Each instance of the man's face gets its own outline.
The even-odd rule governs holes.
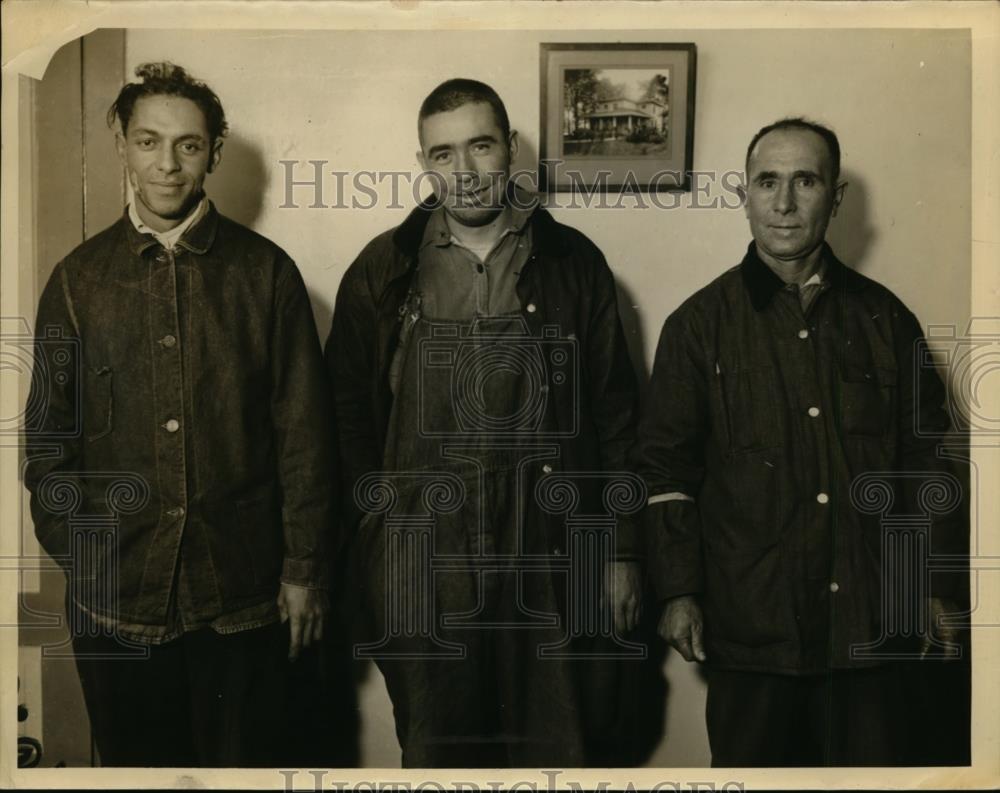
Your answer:
[[[221,140],[211,142],[203,113],[196,103],[187,98],[167,95],[154,95],[141,98],[136,102],[124,136],[119,135],[116,142],[119,157],[125,167],[134,192],[138,214],[147,225],[158,231],[166,231],[180,223],[200,198],[204,179],[217,165],[221,156]]]
[[[423,168],[438,175],[446,213],[465,226],[484,226],[494,219],[502,212],[504,192],[512,161],[517,154],[517,133],[512,131],[505,140],[492,107],[486,103],[477,102],[463,105],[454,110],[433,114],[422,120],[420,127],[421,152],[417,155]]]
[[[830,152],[824,140],[815,131],[798,129],[783,129],[768,133],[758,141],[749,159],[745,197],[745,211],[760,255],[768,263],[793,263],[803,260],[822,244],[830,218],[834,215],[842,197],[844,185],[834,185]]]

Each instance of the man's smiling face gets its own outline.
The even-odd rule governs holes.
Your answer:
[[[812,130],[788,128],[771,131],[759,140],[749,158],[745,199],[745,210],[759,254],[768,263],[793,263],[805,259],[822,244],[830,220],[840,202],[843,186],[836,186],[831,153],[823,138]]]
[[[182,221],[201,197],[204,179],[218,164],[221,154],[221,140],[211,141],[204,114],[195,102],[184,97],[169,95],[153,95],[140,98],[136,103],[127,128],[117,139],[117,149],[134,191],[138,214],[147,225],[158,231],[167,231]]]
[[[446,193],[439,196],[449,217],[466,226],[483,226],[495,219],[502,211],[504,194],[511,164],[517,152],[517,132],[512,132],[505,138],[491,105],[484,102],[471,102],[452,110],[428,115],[420,124],[421,153],[417,154],[424,169],[437,175],[437,183]]]

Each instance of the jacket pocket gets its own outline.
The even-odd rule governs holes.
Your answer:
[[[707,548],[705,556],[707,590],[705,628],[711,639],[747,647],[759,647],[787,641],[794,637],[795,623],[791,605],[794,600],[788,577],[782,569],[782,553],[778,543],[757,549],[740,550]]]
[[[779,447],[781,443],[780,412],[781,401],[779,394],[781,386],[775,370],[768,368],[727,369],[717,366],[717,373],[722,398],[724,426],[730,452],[744,453]]]
[[[841,429],[846,435],[873,437],[882,437],[890,433],[893,418],[893,406],[897,384],[897,373],[893,368],[845,363],[841,367],[840,413]]]
[[[113,371],[108,367],[87,367],[83,394],[85,435],[88,442],[94,442],[109,435],[113,428]]]
[[[284,554],[284,545],[281,516],[277,498],[273,488],[269,487],[250,498],[236,502],[236,509],[239,535],[245,547],[250,560],[254,583],[262,585],[276,583],[280,577]]]

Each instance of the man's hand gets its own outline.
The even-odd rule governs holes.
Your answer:
[[[928,633],[921,639],[920,658],[925,658],[934,648],[932,637],[942,643],[955,644],[961,644],[961,626],[940,622],[942,615],[950,614],[954,620],[959,611],[959,606],[951,600],[929,596],[927,600],[928,620]]]
[[[324,620],[329,607],[326,590],[316,589],[281,583],[277,603],[282,623],[290,620],[290,633],[289,660],[295,661],[298,657],[301,649],[321,640]]]
[[[638,562],[615,561],[607,563],[605,571],[606,596],[610,598],[615,629],[616,634],[622,635],[636,628],[641,614],[641,574]]]
[[[668,600],[660,620],[658,629],[659,635],[672,646],[689,662],[696,660],[702,662],[706,660],[703,642],[703,617],[701,608],[693,596],[685,595]]]

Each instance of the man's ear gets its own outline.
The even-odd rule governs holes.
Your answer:
[[[831,217],[836,217],[838,209],[843,199],[848,183],[845,181],[841,181],[835,189],[833,207]]]
[[[519,145],[518,132],[515,130],[511,130],[508,137],[508,147],[510,154],[510,161],[512,165],[515,161],[519,150]]]
[[[735,186],[735,189],[744,210],[745,215],[749,218],[749,210],[747,204],[747,190],[744,184],[740,183]]]
[[[213,173],[221,161],[223,142],[224,141],[220,138],[214,141],[207,170],[208,173]]]
[[[122,133],[118,131],[115,135],[115,146],[118,158],[123,167],[127,167],[126,146],[126,142]]]

